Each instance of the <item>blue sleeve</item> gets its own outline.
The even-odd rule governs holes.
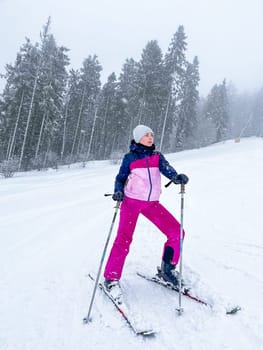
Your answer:
[[[162,154],[160,153],[159,169],[161,173],[169,179],[171,179],[177,175],[177,174],[176,170],[172,167]]]
[[[129,153],[124,156],[120,169],[115,179],[114,193],[115,192],[119,191],[124,192],[124,186],[128,177],[128,176],[130,173],[130,162],[131,164],[130,155]]]

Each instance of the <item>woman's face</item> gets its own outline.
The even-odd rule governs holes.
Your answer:
[[[145,146],[149,146],[148,147],[152,146],[154,142],[154,138],[153,133],[150,132],[146,134],[140,139],[140,143]]]

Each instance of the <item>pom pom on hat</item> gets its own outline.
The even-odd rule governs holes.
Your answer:
[[[153,132],[151,128],[147,126],[143,125],[139,125],[135,127],[133,131],[133,136],[136,143],[139,143],[142,137],[148,133],[152,133],[153,135]]]

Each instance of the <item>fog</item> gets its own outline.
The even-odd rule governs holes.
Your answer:
[[[4,73],[6,63],[14,63],[17,53],[27,37],[33,42],[40,41],[39,34],[50,15],[51,17],[51,30],[58,44],[70,48],[69,55],[72,67],[76,69],[80,68],[84,59],[90,55],[96,54],[103,68],[102,75],[102,83],[113,71],[118,75],[127,57],[139,60],[143,49],[149,40],[157,40],[164,54],[166,52],[173,35],[177,30],[179,25],[183,25],[187,36],[187,58],[190,62],[197,55],[200,63],[200,93],[204,95],[208,93],[214,84],[221,83],[224,78],[235,85],[238,90],[254,91],[263,86],[263,47],[262,43],[263,23],[260,16],[263,12],[263,0],[216,0],[212,1],[206,0],[115,0],[111,1],[105,0],[77,0],[73,1],[65,0],[43,0],[39,1],[27,0],[0,0],[0,44],[1,48],[0,63],[0,73]],[[5,84],[4,79],[0,79],[0,92]]]

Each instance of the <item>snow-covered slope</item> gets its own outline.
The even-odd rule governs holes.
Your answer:
[[[263,186],[263,139],[249,138],[237,143],[230,141],[202,149],[166,155],[177,171],[189,174],[190,181],[186,188],[184,221],[187,234],[184,245],[184,276],[192,280],[195,289],[215,305],[211,309],[183,298],[184,315],[178,316],[175,310],[178,305],[178,294],[146,281],[135,275],[138,270],[152,274],[160,261],[164,236],[142,216],[139,220],[130,253],[127,259],[122,280],[122,285],[129,305],[159,332],[155,338],[145,339],[135,336],[102,293],[98,291],[92,312],[93,321],[87,325],[82,325],[82,318],[87,314],[94,283],[87,277],[90,272],[96,275],[99,263],[114,211],[114,203],[110,197],[104,197],[104,193],[112,191],[113,184],[119,165],[112,165],[107,162],[91,162],[86,169],[79,167],[38,173],[34,172],[16,175],[13,179],[0,179],[0,350],[106,350],[133,349],[232,350],[263,349],[263,279],[262,275],[263,257],[262,214]],[[180,215],[179,186],[173,186],[163,190],[161,200],[179,219]],[[242,312],[229,317],[224,314],[224,306],[237,303],[242,306]],[[117,225],[115,225],[110,245],[113,241]]]

